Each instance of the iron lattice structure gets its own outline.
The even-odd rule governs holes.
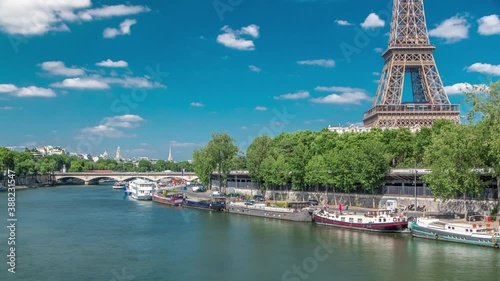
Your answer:
[[[375,99],[371,109],[366,112],[363,119],[365,127],[413,127],[432,126],[435,120],[442,119],[450,119],[456,122],[460,121],[459,105],[452,105],[444,89],[433,55],[436,48],[430,44],[426,23],[423,0],[394,0],[390,36],[388,49],[382,55],[385,62]],[[411,79],[413,98],[413,103],[402,103],[403,93],[406,73]]]

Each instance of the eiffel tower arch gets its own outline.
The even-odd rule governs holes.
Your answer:
[[[365,112],[363,122],[366,127],[382,127],[386,128],[403,127],[425,127],[432,126],[435,120],[448,119],[460,123],[460,106],[451,104],[445,90],[434,59],[433,53],[436,48],[430,44],[426,23],[423,0],[393,0],[393,8],[389,43],[388,48],[382,55],[385,62],[375,99],[371,109]],[[405,80],[405,76],[411,79],[413,102],[407,103],[402,102]]]

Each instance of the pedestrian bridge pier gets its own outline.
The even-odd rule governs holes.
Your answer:
[[[180,179],[184,180],[191,181],[198,179],[198,177],[195,173],[191,172],[147,172],[143,173],[129,172],[72,172],[66,173],[58,172],[53,174],[53,180],[58,181],[69,179],[76,179],[84,181],[86,185],[98,184],[99,179],[110,179],[118,181],[130,181],[138,178],[145,179],[153,181],[159,181],[165,179]]]

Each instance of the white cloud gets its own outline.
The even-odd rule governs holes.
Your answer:
[[[104,118],[102,122],[98,126],[84,128],[80,130],[83,135],[75,137],[78,139],[85,139],[85,135],[99,136],[106,138],[114,138],[133,137],[136,135],[128,135],[121,131],[115,128],[126,128],[128,129],[138,127],[144,120],[141,116],[135,115],[127,114],[129,115],[124,115]]]
[[[144,121],[145,120],[141,117],[137,115],[128,114],[126,115],[110,117],[106,117],[103,122],[103,125],[110,127],[131,128],[138,127],[140,123]]]
[[[47,98],[54,97],[56,96],[55,92],[51,89],[42,88],[33,86],[29,86],[31,87],[25,87],[21,88],[15,92],[14,91],[14,96],[19,97],[43,97]]]
[[[335,86],[329,87],[319,86],[315,88],[315,91],[324,92],[362,92],[365,90],[360,88],[343,87]]]
[[[81,76],[85,74],[85,70],[78,68],[69,68],[65,66],[64,62],[60,61],[47,61],[49,62],[44,62],[40,65],[42,69],[49,73],[53,75],[57,75],[73,77],[77,76]]]
[[[496,65],[481,63],[474,63],[474,64],[468,67],[467,66],[467,71],[470,72],[476,72],[489,75],[500,76],[500,65]]]
[[[381,19],[380,18],[377,14],[373,13],[370,13],[365,20],[361,25],[364,29],[372,29],[385,26],[385,21]]]
[[[103,32],[103,37],[106,38],[113,38],[119,35],[130,35],[130,27],[138,22],[134,19],[125,19],[120,25],[120,29],[112,28],[106,28]]]
[[[315,91],[321,91],[338,92],[338,94],[331,94],[324,97],[314,98],[310,100],[315,103],[334,104],[359,104],[363,101],[373,100],[367,95],[363,89],[347,87],[316,87]]]
[[[478,33],[482,35],[491,35],[500,34],[500,20],[498,15],[491,15],[489,16],[485,16],[479,19],[478,22],[479,24]]]
[[[261,70],[259,67],[252,65],[249,66],[250,71],[256,72],[260,72]]]
[[[123,78],[110,77],[108,78],[99,78],[99,81],[101,81],[108,84],[117,84],[125,88],[166,88],[166,86],[157,82],[154,82],[145,77],[132,77],[126,76]]]
[[[311,101],[315,103],[334,104],[360,104],[362,100],[363,101],[367,101],[372,99],[365,94],[367,93],[361,92],[347,92],[349,93],[336,94],[332,94],[325,97],[315,98],[311,100]]]
[[[483,89],[487,89],[487,85],[483,84],[480,84],[472,85],[468,83],[458,83],[451,86],[448,86],[444,87],[445,91],[448,95],[461,94],[462,94],[473,89],[474,88]]]
[[[308,60],[298,61],[297,64],[302,65],[316,65],[324,67],[334,67],[335,65],[335,61],[331,59],[319,59],[317,60]]]
[[[81,134],[88,135],[99,136],[107,138],[122,138],[127,136],[121,131],[115,128],[103,125],[97,125],[99,126],[92,127],[88,127],[81,130]],[[81,138],[83,137],[79,137],[77,138]]]
[[[259,111],[267,111],[267,107],[261,106],[256,106],[254,109],[254,110]]]
[[[104,6],[100,8],[90,9],[86,9],[92,6],[91,0],[51,0],[41,1],[19,0],[2,0],[0,3],[0,30],[10,34],[31,35],[42,35],[51,31],[69,31],[69,27],[65,23],[77,21],[89,21],[95,19],[107,18],[115,16],[122,16],[135,14],[150,11],[150,9],[144,6],[128,6],[124,5]]]
[[[194,107],[204,107],[204,104],[203,104],[199,102],[191,102],[190,105]]]
[[[109,85],[105,82],[92,78],[69,78],[64,80],[60,83],[55,83],[51,84],[52,87],[65,88],[86,89],[108,89]]]
[[[376,76],[380,76],[381,74],[378,72],[373,72],[372,75]]]
[[[19,89],[14,85],[12,84],[0,84],[0,93],[8,93],[13,92]]]
[[[120,5],[104,6],[100,8],[86,10],[79,13],[79,17],[84,20],[91,20],[94,18],[107,18],[117,16],[122,16],[133,15],[145,12],[149,12],[151,10],[147,7],[138,5],[134,6],[127,6],[122,4]]]
[[[341,26],[348,26],[352,25],[351,23],[345,20],[335,20],[336,23]]]
[[[246,130],[249,128],[247,126],[243,126],[242,125],[241,130]]]
[[[384,51],[383,48],[375,48],[374,51],[378,53],[382,53]]]
[[[4,106],[2,107],[0,107],[0,110],[6,111],[17,110],[21,110],[24,108],[20,107]]]
[[[445,20],[435,28],[429,31],[429,36],[441,38],[446,40],[446,43],[453,43],[468,38],[468,34],[470,26],[466,18],[457,15],[449,19]]]
[[[254,24],[251,24],[250,26],[244,27],[240,30],[240,34],[244,34],[249,35],[254,38],[258,38],[260,35],[259,33],[260,27]]]
[[[289,93],[274,97],[275,100],[292,100],[305,99],[309,97],[310,97],[310,95],[308,91],[298,91],[300,92],[293,93]]]
[[[125,61],[121,60],[117,61],[112,61],[111,59],[107,59],[109,60],[98,62],[100,63],[96,63],[97,66],[115,68],[121,68],[128,67],[128,63]]]
[[[253,40],[246,39],[242,38],[242,35],[246,35],[255,38],[259,38],[259,31],[260,27],[254,24],[244,27],[239,30],[234,30],[226,25],[220,29],[225,33],[218,35],[217,40],[218,43],[223,45],[229,48],[240,50],[255,50],[255,46]]]
[[[170,147],[192,147],[197,146],[199,145],[195,143],[185,142],[178,142],[174,140],[175,141],[171,141],[169,144]]]

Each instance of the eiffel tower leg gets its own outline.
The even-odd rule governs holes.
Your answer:
[[[383,89],[385,94],[382,95],[382,99],[380,104],[386,104],[390,105],[397,104],[401,104],[403,90],[404,84],[405,69],[404,60],[399,54],[395,54],[390,60],[386,62],[388,71],[384,84],[385,84]]]

